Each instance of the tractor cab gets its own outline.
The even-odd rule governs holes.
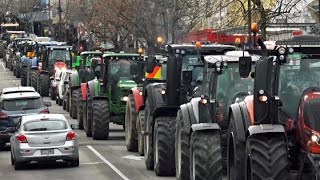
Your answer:
[[[103,62],[101,66],[101,75],[103,75],[99,77],[103,82],[103,87],[107,87],[104,85],[107,85],[110,89],[111,95],[110,93],[110,98],[114,100],[113,103],[117,103],[124,102],[121,104],[125,104],[126,98],[129,93],[129,90],[134,87],[141,83],[144,76],[144,71],[145,62],[140,54],[115,53],[111,54],[103,54]]]
[[[74,67],[78,66],[79,70],[79,75],[80,83],[88,82],[88,81],[100,76],[100,67],[102,60],[102,54],[104,54],[100,51],[85,51],[80,53],[80,58],[79,58],[72,62],[72,67]]]
[[[72,47],[70,46],[47,46],[46,48],[42,50],[41,57],[41,62],[42,62],[41,66],[41,70],[44,71],[48,71],[50,76],[52,76],[55,72],[57,70],[61,70],[66,69],[70,66],[71,60],[71,53]]]

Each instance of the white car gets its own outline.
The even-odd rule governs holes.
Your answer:
[[[72,72],[72,70],[62,70],[60,77],[61,77],[60,80],[57,85],[57,91],[56,96],[57,94],[56,100],[56,102],[60,107],[63,103],[63,98],[65,97],[63,97],[65,90],[66,92],[66,87],[68,83],[69,77]]]
[[[52,100],[56,100],[57,92],[57,87],[61,78],[62,72],[62,70],[57,70],[54,75],[51,79],[50,92],[50,96]]]
[[[16,170],[22,169],[25,164],[34,161],[38,162],[49,161],[63,160],[71,163],[71,166],[75,167],[79,167],[79,155],[77,135],[72,129],[77,127],[70,126],[64,115],[60,114],[38,114],[36,115],[32,115],[22,116],[16,127],[13,127],[14,134],[10,137],[11,155],[11,163]]]

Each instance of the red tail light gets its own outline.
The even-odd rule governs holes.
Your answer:
[[[49,114],[50,113],[48,109],[45,109],[39,112],[41,113],[38,114]]]
[[[69,141],[75,140],[76,136],[76,133],[72,131],[73,132],[68,132],[67,137],[66,135],[66,140]]]
[[[8,118],[7,114],[2,112],[0,112],[0,120]]]
[[[21,134],[20,134],[16,136],[16,140],[20,143],[27,143],[28,142],[26,136],[25,136]]]

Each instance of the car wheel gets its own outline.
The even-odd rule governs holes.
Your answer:
[[[11,165],[14,165],[14,161],[13,156],[11,151]]]
[[[75,159],[77,160],[72,160],[71,163],[71,167],[79,167],[79,159]]]

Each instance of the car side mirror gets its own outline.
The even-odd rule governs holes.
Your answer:
[[[70,125],[71,129],[76,130],[80,129],[78,128],[80,127],[76,124],[72,124]]]
[[[152,73],[154,69],[154,68],[156,65],[156,58],[155,57],[151,57],[147,59],[146,70],[147,73]]]
[[[51,106],[51,102],[45,102],[43,103],[46,107],[50,107]]]
[[[252,58],[250,57],[239,57],[239,71],[240,77],[245,78],[247,78],[249,75],[251,71],[252,62]]]
[[[182,79],[184,84],[188,84],[192,82],[192,71],[188,70],[183,70],[182,75]]]

